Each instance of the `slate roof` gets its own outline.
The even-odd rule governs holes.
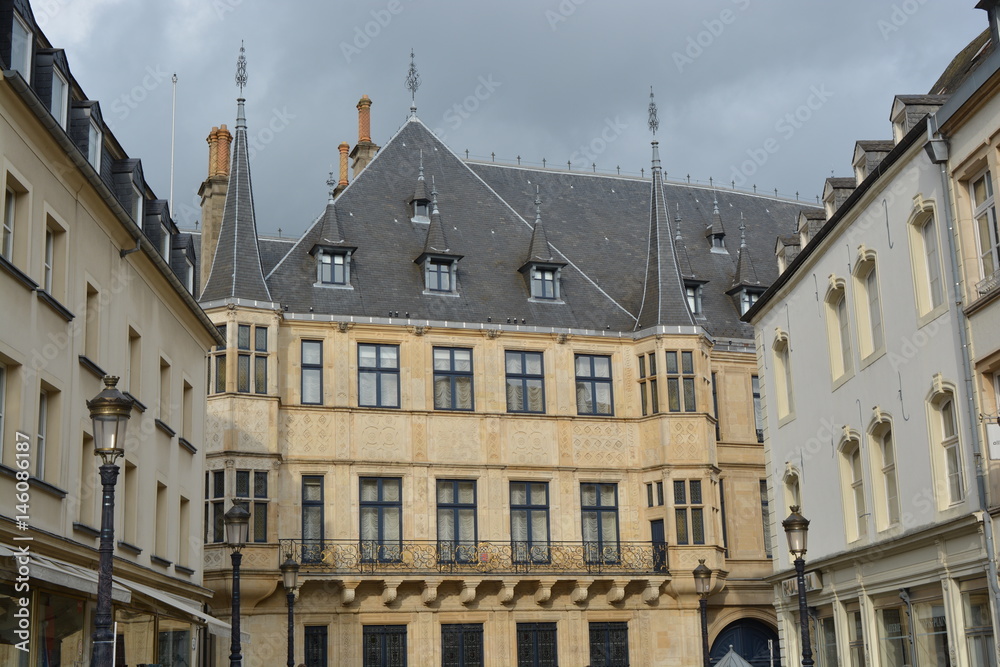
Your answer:
[[[961,51],[955,56],[929,91],[933,95],[949,95],[959,88],[959,87],[995,48],[990,39],[990,31],[988,27],[975,38]]]
[[[274,267],[264,271],[270,296],[291,312],[373,317],[393,316],[472,323],[503,322],[512,317],[532,326],[632,332],[638,325],[690,326],[678,256],[685,258],[705,283],[702,301],[705,318],[697,322],[718,337],[752,338],[752,327],[741,322],[736,298],[725,294],[736,279],[736,258],[730,253],[712,253],[710,239],[689,232],[683,253],[678,253],[667,212],[673,206],[687,230],[702,230],[711,225],[713,191],[696,186],[662,182],[656,169],[652,180],[466,162],[441,143],[418,118],[405,123],[358,177],[322,213]],[[452,253],[459,253],[456,295],[425,294],[422,268],[413,262],[427,246],[430,225],[411,222],[411,203],[422,154],[425,176],[435,178],[442,231]],[[721,220],[736,220],[742,212],[747,220],[749,251],[760,257],[771,257],[775,235],[791,233],[803,204],[721,189],[716,194]],[[560,302],[531,301],[528,280],[518,270],[533,247],[536,187],[545,201],[543,232],[553,262],[562,263]],[[308,251],[332,236],[327,231],[335,218],[344,244],[358,249],[351,256],[351,285],[345,289],[316,286],[315,260]],[[657,254],[661,268],[652,291],[644,290],[647,260]],[[772,261],[753,266],[763,287],[776,279],[776,264]],[[640,317],[644,295],[657,292],[654,315]],[[261,240],[261,257],[266,260],[279,242]]]
[[[236,297],[261,301],[271,301],[271,296],[264,280],[257,236],[249,161],[246,122],[243,109],[244,99],[238,99],[238,116],[231,161],[230,175],[222,220],[212,268],[200,299],[204,302]]]

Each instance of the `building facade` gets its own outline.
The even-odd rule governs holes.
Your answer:
[[[359,101],[359,145],[340,144],[341,178],[331,178],[329,203],[299,239],[257,238],[253,211],[242,99],[234,135],[215,128],[209,138],[210,164],[231,153],[229,172],[209,176],[203,186],[202,257],[213,258],[199,302],[228,340],[211,355],[206,484],[206,584],[216,591],[211,613],[228,616],[231,569],[222,516],[235,501],[251,511],[251,537],[241,567],[241,623],[253,642],[244,648],[246,665],[271,665],[285,658],[285,596],[278,567],[289,555],[301,564],[295,612],[295,661],[309,665],[685,665],[701,661],[700,619],[692,572],[702,558],[714,573],[708,607],[709,643],[717,660],[733,646],[756,666],[778,658],[771,588],[763,579],[772,571],[761,428],[755,416],[757,381],[751,329],[738,319],[775,276],[773,268],[753,264],[800,205],[772,198],[663,182],[655,141],[651,179],[633,179],[470,162],[457,157],[414,114],[382,148],[372,143],[367,96]],[[215,641],[215,664],[224,663],[228,645]],[[354,156],[354,179],[348,183],[348,158]]]
[[[87,401],[101,391],[106,373],[122,377],[118,386],[135,399],[116,496],[113,605],[119,664],[199,665],[205,629],[228,634],[228,626],[203,612],[212,592],[202,586],[203,561],[200,522],[201,473],[204,468],[205,358],[218,333],[193,298],[193,239],[176,231],[165,201],[157,199],[143,179],[141,162],[127,155],[102,119],[99,102],[88,99],[71,72],[64,52],[46,41],[26,0],[0,1],[0,158],[3,226],[0,243],[0,502],[0,663],[7,665],[89,665],[96,602],[101,486]]]
[[[811,640],[817,666],[996,665],[996,567],[988,500],[982,478],[983,428],[968,350],[978,362],[978,385],[988,376],[990,359],[969,336],[983,340],[986,333],[975,325],[976,291],[990,278],[988,245],[977,255],[971,197],[990,191],[986,148],[998,129],[992,86],[982,85],[996,74],[995,38],[987,31],[958,56],[928,95],[896,96],[890,113],[893,141],[858,141],[854,150],[855,179],[827,179],[825,220],[800,220],[800,243],[787,262],[792,241],[777,243],[786,269],[746,316],[754,323],[766,422],[765,446],[771,495],[780,512],[773,513],[772,538],[783,543],[775,558],[774,590],[784,655],[802,655],[798,593],[780,520],[794,504],[811,520],[806,580]],[[938,132],[942,113],[956,134],[946,137]]]

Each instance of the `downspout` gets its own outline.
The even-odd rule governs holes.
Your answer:
[[[961,347],[961,359],[966,390],[968,440],[974,457],[977,481],[977,494],[987,556],[987,580],[991,595],[993,608],[992,621],[994,637],[1000,636],[1000,627],[996,618],[1000,611],[1000,592],[992,521],[986,491],[982,459],[982,445],[979,429],[974,426],[979,422],[975,403],[973,375],[967,328],[967,318],[962,309],[960,286],[961,278],[959,270],[957,250],[954,237],[955,233],[951,205],[951,190],[946,167],[949,156],[949,143],[939,132],[935,114],[929,114],[928,119],[928,140],[924,148],[933,164],[939,165],[941,184],[944,201],[939,208],[943,213],[946,225],[955,309],[957,316],[954,320]]]

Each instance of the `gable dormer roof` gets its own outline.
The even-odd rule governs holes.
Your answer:
[[[415,201],[430,201],[426,187],[426,183],[424,175],[423,160],[421,150],[419,172],[418,177],[414,193],[409,201],[411,203]]]
[[[446,257],[454,259],[461,259],[460,255],[453,253],[447,240],[438,204],[436,187],[432,187],[432,207],[425,245],[422,252],[415,261],[419,264],[429,257]]]
[[[705,237],[725,237],[725,231],[718,204],[717,194],[713,193],[713,211],[710,225],[706,228]]]
[[[523,271],[534,264],[540,264],[565,266],[566,262],[557,260],[553,254],[545,232],[540,209],[541,201],[536,189],[535,205],[536,209],[536,216],[527,258],[519,270]]]
[[[200,298],[202,302],[234,298],[271,302],[270,294],[264,279],[260,261],[248,151],[247,128],[244,110],[244,100],[241,96],[238,100],[238,116],[231,161],[230,174],[219,238],[214,257],[204,259],[212,261],[211,271]]]
[[[746,242],[746,236],[745,231],[746,227],[745,222],[741,221],[740,229],[741,231],[741,243],[738,252],[733,284],[731,288],[730,292],[735,291],[749,287],[761,287],[761,282],[757,273]]]

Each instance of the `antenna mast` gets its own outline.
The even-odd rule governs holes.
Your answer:
[[[172,84],[172,108],[171,131],[170,158],[170,171],[169,206],[171,217],[175,216],[173,204],[174,196],[175,147],[176,106],[177,75],[174,73],[171,78]]]

